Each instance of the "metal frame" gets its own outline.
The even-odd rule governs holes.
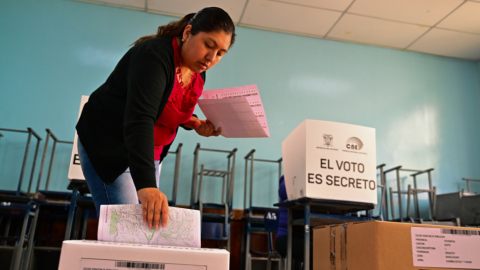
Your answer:
[[[230,151],[226,150],[222,150],[201,148],[199,143],[198,142],[194,152],[194,160],[192,180],[191,196],[190,207],[193,208],[198,202],[200,198],[199,194],[200,192],[201,184],[199,188],[198,178],[199,174],[202,180],[203,175],[209,176],[222,177],[227,176],[226,182],[227,181],[232,184],[230,186],[231,189],[228,190],[227,201],[233,199],[233,187],[235,172],[235,156],[237,149],[237,147]],[[227,169],[226,171],[218,170],[203,169],[202,173],[198,173],[198,166],[199,152],[201,151],[208,151],[215,152],[228,153],[227,160],[228,160]],[[231,162],[231,158],[233,157]]]
[[[72,230],[73,232],[74,240],[78,235],[79,226],[80,222],[80,218],[75,219],[75,217],[81,216],[81,209],[77,209],[77,201],[91,201],[92,204],[94,200],[90,197],[86,197],[85,194],[89,192],[87,184],[85,180],[81,180],[71,179],[67,189],[72,190],[72,192],[69,209],[66,230],[64,240],[72,240]],[[86,225],[87,219],[85,219],[83,224]],[[85,236],[84,232],[82,232],[83,239]],[[84,229],[87,226],[83,226]]]
[[[24,212],[22,225],[20,229],[20,235],[11,237],[8,236],[8,231],[6,231],[6,235],[0,238],[2,241],[2,246],[8,249],[13,249],[13,253],[10,266],[10,270],[26,269],[29,261],[31,248],[33,245],[33,240],[35,233],[36,225],[38,218],[40,206],[44,201],[29,197],[21,196],[2,195],[0,198],[0,207],[8,211],[9,209],[17,211],[19,210]],[[15,240],[15,246],[6,246],[6,240]],[[10,217],[8,220],[8,228],[10,224]]]
[[[280,254],[276,251],[272,250],[274,249],[273,232],[277,232],[278,230],[279,217],[278,213],[274,212],[268,212],[264,214],[264,225],[266,232],[267,230],[268,247],[267,266],[267,270],[271,270],[271,263],[273,259],[278,260],[278,270],[284,269],[284,260]],[[272,214],[276,216],[275,222],[276,224],[276,228],[272,228],[269,226],[267,226],[267,216]],[[249,265],[249,269],[251,269],[251,265]]]
[[[374,204],[319,199],[301,198],[303,199],[291,200],[276,204],[274,205],[287,208],[288,214],[288,225],[287,248],[287,269],[291,270],[292,264],[292,229],[293,225],[303,225],[304,229],[304,269],[310,269],[310,230],[312,223],[316,225],[337,224],[352,221],[363,221],[371,219],[370,210],[374,208]],[[293,220],[293,210],[303,211],[304,215],[304,219]],[[353,215],[349,215],[349,213],[355,213],[359,211],[367,211],[367,217],[360,217]],[[328,213],[331,212],[341,213],[344,215],[333,215]]]
[[[386,180],[383,168],[386,164],[382,164],[378,165],[375,169],[380,170],[379,174],[380,178],[380,184],[377,183],[377,189],[378,187],[382,188],[382,191],[379,204],[380,205],[379,210],[379,216],[383,222],[384,221],[388,219],[388,204],[386,192],[386,188],[387,184],[386,185]],[[373,214],[373,209],[372,212]]]
[[[464,180],[467,182],[467,192],[471,193],[471,183],[470,183],[471,181],[476,182],[480,182],[480,179],[464,178],[461,179]],[[464,193],[464,189],[462,189],[462,193]]]
[[[47,128],[46,130],[47,134],[45,142],[43,154],[37,184],[35,195],[35,198],[38,198],[39,193],[41,193],[40,190],[39,191],[41,183],[46,157],[48,150],[49,141],[50,137],[54,140],[51,153],[49,166],[47,174],[47,177],[45,185],[45,191],[48,190],[53,163],[57,143],[73,144],[73,141],[65,141],[59,140],[51,130]]]
[[[415,217],[419,219],[418,199],[417,198],[418,193],[427,192],[429,196],[430,217],[431,222],[435,220],[434,214],[435,216],[436,202],[436,187],[434,186],[432,190],[428,189],[415,189],[417,188],[412,189],[410,184],[409,186],[408,184],[407,199],[407,216],[409,219],[413,219],[410,215],[410,198],[411,194],[415,199],[416,205]],[[433,198],[432,201],[430,198]]]
[[[281,158],[277,160],[259,159],[255,159],[254,156],[255,149],[253,149],[244,157],[245,161],[245,175],[244,198],[244,211],[248,211],[249,216],[252,216],[253,206],[252,207],[253,193],[253,181],[254,161],[256,161],[274,163],[278,163],[279,167],[278,174],[278,178],[279,180],[282,175],[282,162],[283,158]],[[248,164],[250,160],[250,178],[249,201],[249,206],[247,209],[247,201],[248,177]]]
[[[36,189],[35,193],[34,198],[38,198],[41,192],[44,196],[44,201],[52,197],[56,199],[66,199],[71,196],[71,192],[64,192],[48,191],[53,163],[55,155],[56,145],[58,143],[73,144],[73,142],[63,141],[59,140],[55,135],[50,129],[46,129],[47,134],[45,142],[44,147]],[[55,250],[60,251],[60,248],[56,247],[39,247],[34,245],[38,240],[51,241],[50,237],[51,231],[49,231],[49,236],[45,239],[34,238],[36,237],[33,234],[33,244],[28,246],[26,253],[26,257],[25,268],[29,268],[30,260],[34,250],[40,249],[45,250]],[[47,158],[47,155],[50,137],[51,137],[54,141],[50,158],[50,162],[45,186],[45,190],[40,190],[40,188],[45,162]],[[62,209],[70,204],[67,202],[45,201],[42,205],[43,208],[51,206]],[[38,215],[40,215],[40,209],[38,209]],[[53,228],[53,224],[51,224],[51,228]]]
[[[183,145],[181,142],[177,147],[176,151],[171,151],[167,152],[170,154],[174,154],[176,155],[175,160],[174,179],[172,194],[172,198],[169,202],[170,206],[176,206],[176,202],[177,196],[179,177],[180,169],[181,156],[181,152]]]
[[[6,247],[8,249],[13,248],[13,254],[10,267],[11,270],[23,269],[27,268],[31,247],[33,244],[33,239],[35,232],[36,225],[39,213],[39,208],[44,201],[29,197],[33,181],[33,177],[35,173],[35,169],[40,143],[42,139],[32,128],[28,127],[27,130],[5,129],[0,127],[0,130],[9,132],[24,133],[28,134],[26,146],[22,164],[18,186],[16,191],[4,191],[2,192],[14,194],[12,195],[0,195],[1,208],[7,209],[24,211],[23,217],[23,221],[19,236],[9,237],[11,220],[11,216],[7,218],[3,237],[0,237],[2,246],[6,246],[6,241],[10,239],[15,239],[15,247]],[[21,190],[25,173],[26,165],[28,160],[30,147],[32,136],[34,136],[36,140],[36,144],[28,187],[26,193]],[[3,216],[0,217],[0,223],[3,219]],[[0,137],[4,137],[2,133]]]
[[[246,223],[244,229],[242,232],[242,245],[241,249],[242,255],[245,251],[245,269],[251,269],[251,262],[252,258],[250,252],[250,235],[252,230],[262,231],[264,229],[262,225],[264,222],[264,218],[257,218],[253,217],[254,211],[256,207],[252,207],[253,193],[253,181],[254,161],[266,162],[273,163],[278,163],[279,168],[278,173],[278,180],[282,175],[282,158],[277,160],[259,159],[254,158],[255,149],[253,149],[244,157],[245,161],[245,174],[244,197],[244,215],[248,212],[248,216],[244,216],[243,219]],[[249,205],[247,209],[247,197],[248,183],[250,182],[249,197]],[[272,208],[258,208],[258,210],[271,211],[272,211]],[[248,172],[249,162],[250,164],[250,174]],[[248,175],[250,175],[250,180],[248,182]],[[251,227],[253,222],[256,226]]]
[[[19,180],[18,187],[16,191],[15,196],[26,195],[24,196],[29,196],[31,189],[35,168],[37,157],[40,142],[42,139],[32,128],[28,127],[26,131],[25,130],[21,130],[9,129],[0,128],[0,130],[10,132],[24,133],[28,133],[28,137],[24,156]],[[21,188],[22,186],[25,169],[28,157],[32,134],[37,140],[34,157],[29,182],[28,188],[26,194],[22,194]]]
[[[402,199],[402,195],[408,195],[408,191],[402,191],[401,188],[400,171],[413,172],[415,173],[410,175],[413,177],[414,187],[413,189],[417,189],[417,185],[416,176],[425,173],[429,174],[428,175],[429,189],[427,190],[433,191],[433,186],[432,184],[431,171],[435,170],[432,168],[426,170],[422,170],[406,169],[401,166],[398,166],[385,171],[384,172],[384,176],[386,180],[386,174],[395,170],[396,174],[397,189],[395,192],[390,186],[390,198],[391,212],[392,220],[396,220],[395,215],[393,203],[393,194],[397,194],[399,211],[399,219],[402,223],[404,220],[403,214]],[[416,192],[413,197],[414,197],[414,204],[416,212],[416,218],[419,218],[418,196]],[[434,198],[430,195],[433,193],[429,193],[429,202],[433,202]],[[432,204],[430,208],[430,213],[434,216],[433,208]]]
[[[222,178],[223,182],[222,187],[222,203],[225,213],[224,212],[223,229],[223,236],[221,240],[227,240],[227,250],[230,250],[230,233],[228,227],[230,223],[230,214],[232,211],[235,168],[235,160],[237,149],[229,150],[224,150],[201,148],[198,142],[194,152],[194,158],[191,195],[190,206],[191,209],[198,207],[200,211],[202,223],[204,220],[203,208],[209,208],[210,205],[203,203],[201,199],[201,191],[203,180],[203,176],[206,176]],[[201,150],[206,151],[225,153],[228,153],[227,158],[227,170],[223,170],[205,169],[202,163],[200,172],[198,172],[198,164],[199,154]],[[200,180],[198,182],[198,176],[200,176]],[[220,218],[221,214],[218,215]]]

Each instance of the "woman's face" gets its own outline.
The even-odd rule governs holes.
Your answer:
[[[184,40],[181,53],[182,65],[188,67],[192,72],[200,73],[209,69],[218,63],[227,52],[229,48],[231,40],[231,34],[228,34],[223,31],[215,32],[200,32],[195,35],[191,35],[191,25],[188,25],[185,29],[183,36]]]

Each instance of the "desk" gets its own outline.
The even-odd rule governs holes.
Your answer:
[[[291,270],[292,260],[292,225],[304,225],[304,252],[304,270],[310,270],[310,227],[323,225],[338,224],[351,221],[361,221],[370,220],[370,214],[368,210],[373,209],[375,205],[370,203],[365,203],[342,201],[329,200],[305,198],[287,201],[275,204],[275,206],[288,208],[288,227],[287,270]],[[304,218],[302,219],[293,220],[293,211],[304,211]],[[365,217],[352,216],[347,214],[354,212],[363,211],[367,211],[367,216]]]

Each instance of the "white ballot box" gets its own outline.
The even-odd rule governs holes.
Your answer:
[[[288,199],[310,198],[369,203],[377,204],[376,161],[375,129],[367,127],[341,123],[315,120],[305,120],[289,134],[282,144],[282,152],[284,168],[285,183]]]
[[[76,270],[99,269],[124,270],[135,269],[152,269],[175,270],[225,270],[229,269],[229,252],[222,249],[210,249],[179,247],[148,245],[119,243],[109,242],[103,242],[84,240],[72,240],[63,242],[58,270]]]

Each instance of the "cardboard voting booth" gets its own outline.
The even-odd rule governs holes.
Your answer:
[[[68,179],[73,180],[73,179],[78,180],[85,180],[78,155],[78,151],[77,144],[78,136],[76,130],[74,139],[72,152],[68,175]],[[89,96],[82,96],[81,99],[79,112],[77,120],[77,122],[82,112],[85,103],[87,103]]]
[[[225,270],[229,269],[229,252],[221,249],[209,249],[182,247],[161,246],[151,245],[131,244],[82,240],[72,240],[63,242],[58,270],[65,270],[78,269],[82,270],[105,269],[117,270],[140,269],[188,270]]]
[[[303,198],[309,198],[359,202],[377,204],[376,159],[375,129],[367,127],[341,123],[315,120],[305,120],[289,134],[282,144],[282,153],[284,165],[284,172],[287,195],[289,200]]]

